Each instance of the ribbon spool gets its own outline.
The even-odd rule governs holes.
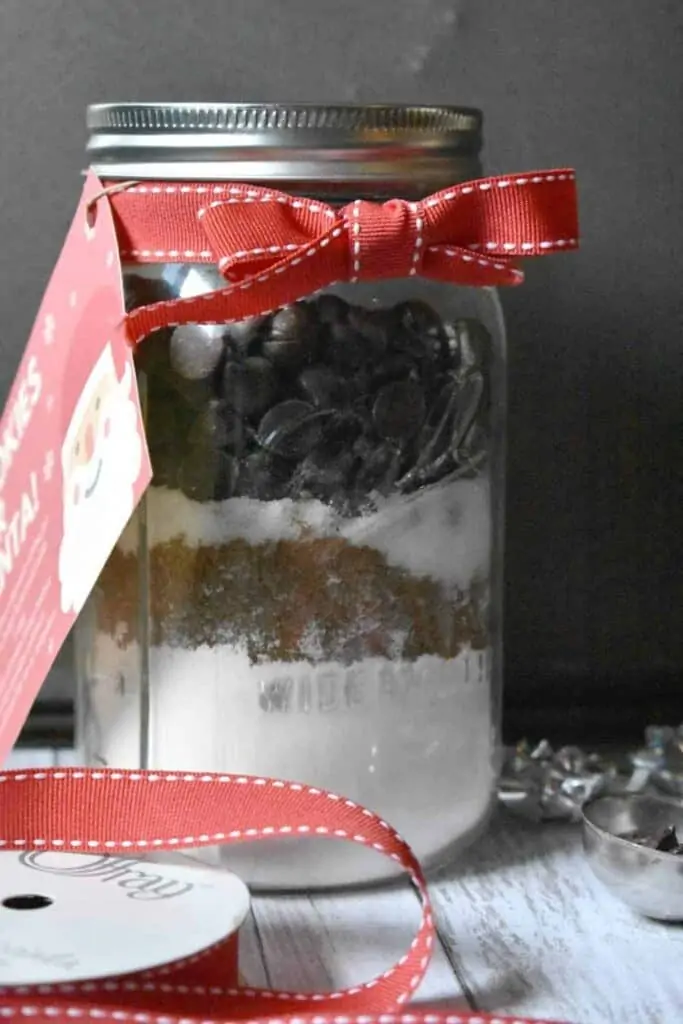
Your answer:
[[[434,940],[433,918],[425,880],[414,854],[393,828],[374,813],[337,794],[296,783],[245,776],[70,769],[4,773],[0,778],[0,843],[10,869],[0,876],[2,915],[49,915],[59,892],[85,895],[85,878],[92,894],[96,878],[102,915],[94,900],[92,917],[102,929],[109,926],[108,907],[128,912],[115,920],[116,943],[134,944],[135,914],[143,921],[142,895],[175,893],[155,919],[159,926],[189,931],[196,952],[188,956],[188,937],[170,938],[146,952],[149,967],[131,971],[132,956],[120,949],[91,980],[47,983],[24,966],[20,984],[8,984],[8,971],[0,992],[0,1018],[22,1020],[29,1017],[37,1024],[78,1019],[141,1024],[208,1024],[246,1019],[275,1024],[469,1024],[504,1020],[480,1014],[404,1013],[402,1009],[424,978]],[[133,867],[121,857],[272,838],[312,835],[366,845],[403,865],[422,905],[420,929],[404,956],[381,976],[345,990],[329,993],[278,992],[240,986],[237,973],[237,929],[247,912],[248,898],[241,882],[228,874],[137,860]],[[197,921],[182,913],[182,900],[193,894],[187,885],[209,885],[193,907],[206,907],[212,898],[216,906],[206,912],[208,921]],[[19,896],[49,899],[52,892],[53,905],[22,908],[6,904]],[[12,926],[0,920],[0,959],[13,940]],[[66,937],[53,930],[60,947],[50,946],[53,956],[66,953]],[[57,964],[42,966],[42,979],[58,976]],[[68,873],[63,874],[67,850],[77,854]],[[97,948],[102,956],[113,944],[106,939]],[[214,932],[220,919],[223,927],[218,940]],[[34,890],[17,893],[16,885]],[[110,977],[121,964],[123,973]],[[161,965],[163,955],[174,958]]]
[[[69,854],[45,850],[0,854],[0,985],[70,984],[133,974],[149,978],[170,964],[205,956],[213,946],[220,961],[220,971],[233,986],[237,984],[237,932],[249,912],[249,893],[243,882],[232,873],[93,853]]]

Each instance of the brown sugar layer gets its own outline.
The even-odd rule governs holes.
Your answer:
[[[351,545],[339,537],[270,541],[254,545],[240,538],[217,546],[189,547],[179,538],[152,547],[149,558],[151,644],[185,647],[232,645],[245,649],[253,663],[272,661],[337,661],[348,664],[369,657],[413,660],[428,654],[453,659],[465,646],[479,651],[487,646],[485,619],[476,587],[466,596],[428,578],[419,578],[388,564],[374,548]],[[138,615],[139,569],[136,555],[115,550],[101,575],[97,598],[98,630],[120,638],[123,625],[126,643],[139,639]]]

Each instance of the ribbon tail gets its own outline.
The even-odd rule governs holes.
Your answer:
[[[423,263],[423,273],[430,278],[452,283],[456,280],[459,285],[475,287],[491,287],[520,285],[523,281],[524,275],[513,259],[504,257],[498,258],[488,257],[462,247],[443,245],[433,245],[426,250]]]
[[[424,217],[427,248],[439,248],[443,257],[446,250],[463,250],[481,260],[490,259],[494,265],[503,264],[498,284],[515,284],[522,280],[505,272],[512,267],[511,259],[541,256],[578,248],[578,217],[575,174],[569,168],[482,179],[458,185],[427,198],[421,205]],[[484,272],[487,266],[480,262],[477,267]]]

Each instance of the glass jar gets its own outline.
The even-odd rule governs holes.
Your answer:
[[[407,838],[428,870],[445,863],[477,835],[487,817],[495,787],[499,741],[504,392],[504,328],[495,291],[457,287],[415,277],[334,286],[273,313],[229,326],[186,326],[155,332],[138,347],[136,360],[154,479],[106,566],[77,627],[80,743],[87,764],[279,777],[330,790],[378,811]],[[263,183],[331,203],[399,196],[411,200],[480,174],[481,115],[454,108],[166,107],[122,105],[90,108],[90,152],[94,168],[106,183],[141,180]],[[231,867],[256,887],[292,889],[367,883],[389,877],[385,861],[367,850],[319,840],[284,839],[280,842],[202,851],[202,856]],[[208,252],[198,261],[124,262],[127,308],[226,287]]]

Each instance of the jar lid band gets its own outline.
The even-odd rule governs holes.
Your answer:
[[[87,112],[88,141],[87,151],[95,171],[105,177],[260,181],[353,183],[355,193],[359,182],[386,182],[394,193],[401,182],[424,183],[425,192],[446,181],[463,180],[480,174],[479,157],[482,139],[482,114],[476,109],[455,106],[262,104],[126,103],[92,105]]]

